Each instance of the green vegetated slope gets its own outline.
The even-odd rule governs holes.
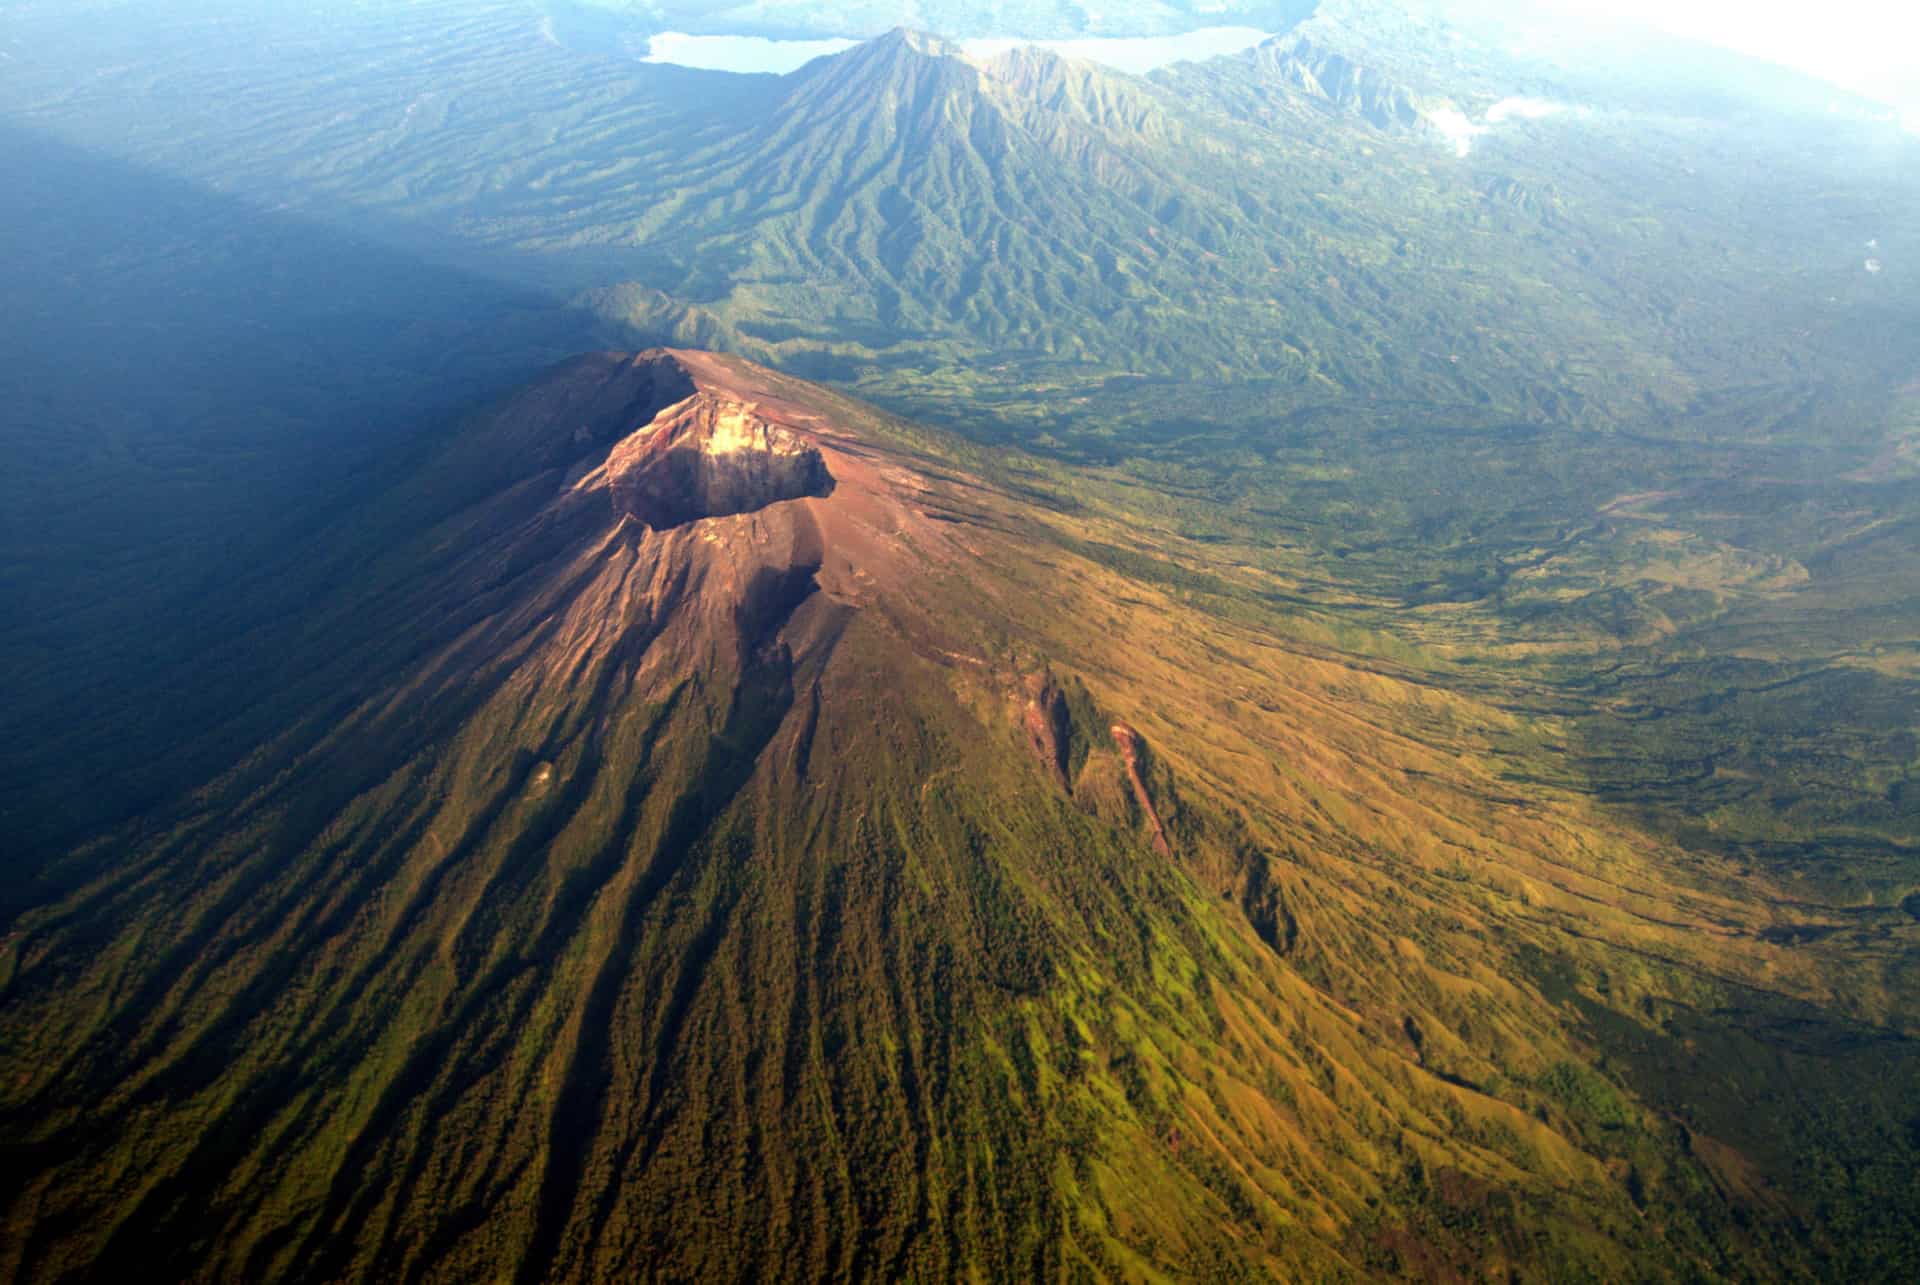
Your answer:
[[[1766,941],[1771,885],[1703,870],[1569,790],[1502,783],[1509,717],[1484,702],[1310,654],[1085,556],[1115,531],[1019,497],[973,449],[732,359],[663,354],[581,359],[471,422],[432,459],[316,541],[310,556],[364,569],[270,641],[307,712],[199,792],[67,860],[64,895],[15,919],[4,943],[7,1272],[17,1278],[612,1279],[641,1274],[1252,1276],[1519,1273],[1684,1276],[1806,1269],[1901,1241],[1852,1241],[1809,1223],[1794,1171],[1679,1121],[1593,1044],[1596,1029],[1664,1058],[1698,1053],[1674,1028],[1732,1004],[1892,1035],[1913,1016],[1883,963],[1787,953]],[[832,479],[823,493],[654,529],[635,516],[634,429],[702,389],[727,414],[761,417],[817,449]]]

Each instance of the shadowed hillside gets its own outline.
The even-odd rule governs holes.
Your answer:
[[[310,587],[286,562],[317,522],[425,429],[588,343],[589,324],[540,292],[462,273],[310,221],[283,216],[23,130],[0,126],[0,226],[18,253],[0,288],[0,497],[0,820],[10,881],[87,831],[192,783],[231,757],[231,747],[190,767],[176,760],[182,730],[214,727],[267,698],[244,678],[260,659],[226,652],[224,685],[181,680],[181,667],[205,663],[230,632],[286,612]]]

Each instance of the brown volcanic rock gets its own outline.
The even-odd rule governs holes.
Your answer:
[[[1123,760],[1129,782],[1138,805],[1151,830],[1155,849],[1163,855],[1170,855],[1171,849],[1164,826],[1149,792],[1142,769],[1145,753],[1142,740],[1137,731],[1127,724],[1116,721],[1110,728],[1110,734]]]

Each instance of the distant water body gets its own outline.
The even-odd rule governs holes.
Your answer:
[[[645,61],[727,72],[785,74],[818,57],[841,52],[858,42],[840,39],[802,40],[779,40],[741,36],[699,36],[668,32],[651,36]]]
[[[989,57],[1022,45],[1034,45],[1067,57],[1088,60],[1138,75],[1175,62],[1194,61],[1240,52],[1266,39],[1269,33],[1247,27],[1213,27],[1168,37],[1090,38],[1038,41],[1003,38],[979,38],[960,42],[969,55]],[[739,36],[697,36],[671,32],[652,35],[646,61],[728,72],[785,74],[818,57],[839,53],[857,43],[850,40],[780,40]]]

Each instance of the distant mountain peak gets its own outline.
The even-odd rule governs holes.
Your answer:
[[[1029,44],[1014,46],[990,55],[969,59],[992,78],[1011,84],[1032,84],[1069,78],[1119,80],[1125,75],[1091,61],[1066,56],[1042,46]]]
[[[875,94],[885,83],[955,85],[972,82],[979,73],[958,46],[932,34],[900,27],[834,55],[814,61],[795,75],[801,93],[820,92],[818,86],[832,86],[828,92],[852,92],[862,95]]]
[[[937,35],[901,25],[869,42],[877,48],[899,48],[930,57],[958,57],[962,55],[960,47]]]

